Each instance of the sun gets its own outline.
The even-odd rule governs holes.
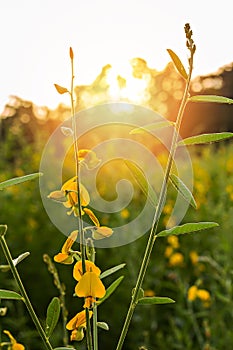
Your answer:
[[[148,85],[148,78],[146,75],[141,77],[140,79],[133,77],[133,68],[129,60],[128,62],[116,62],[112,64],[109,70],[107,75],[106,80],[109,86],[108,92],[111,99],[114,100],[123,100],[134,103],[143,103],[145,96],[146,89]]]

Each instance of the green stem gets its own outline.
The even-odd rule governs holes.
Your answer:
[[[31,318],[35,325],[39,334],[43,341],[47,350],[53,350],[53,348],[46,335],[35,312],[22,282],[19,274],[15,265],[14,265],[12,257],[6,241],[4,237],[2,236],[1,235],[0,240],[1,246],[4,254],[11,269],[14,278],[18,286],[24,302],[27,308]]]
[[[94,350],[98,350],[98,337],[97,320],[97,307],[95,302],[93,309],[93,336]]]
[[[137,304],[139,292],[142,287],[142,285],[149,263],[154,244],[157,237],[156,235],[159,221],[166,198],[167,185],[169,178],[176,150],[179,133],[180,128],[184,112],[188,99],[191,78],[193,66],[193,53],[191,53],[189,75],[187,80],[185,89],[177,117],[173,134],[172,139],[171,148],[168,159],[167,163],[164,177],[159,196],[158,203],[153,220],[151,229],[149,237],[138,276],[132,297],[122,330],[117,346],[116,350],[121,350],[126,336],[128,331],[131,320],[134,313],[135,308]]]
[[[84,234],[82,218],[81,196],[80,193],[80,171],[79,167],[78,150],[78,142],[76,125],[75,120],[74,94],[74,69],[73,58],[71,58],[71,89],[70,93],[71,101],[72,126],[73,134],[74,154],[75,158],[75,164],[76,168],[75,170],[76,174],[77,194],[78,219],[78,225],[80,241],[80,247],[82,262],[82,270],[84,274],[86,270],[85,263],[85,251],[84,238]]]
[[[87,340],[87,344],[88,350],[93,350],[92,336],[91,331],[91,326],[90,321],[89,312],[88,308],[85,308],[86,316],[86,320],[87,330],[86,334]]]

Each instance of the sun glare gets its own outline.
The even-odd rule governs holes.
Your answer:
[[[109,89],[108,92],[111,99],[116,100],[125,100],[129,102],[140,103],[144,102],[145,92],[148,85],[148,79],[147,74],[140,79],[133,77],[133,69],[130,62],[123,63],[117,62],[112,65],[111,69],[109,69],[106,80],[109,85]]]

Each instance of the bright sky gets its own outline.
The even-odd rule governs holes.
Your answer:
[[[70,79],[69,47],[72,46],[75,54],[76,85],[91,83],[101,71],[101,67],[109,63],[121,72],[121,66],[134,57],[140,57],[146,60],[151,68],[162,69],[168,63],[169,59],[166,49],[171,48],[179,55],[185,65],[187,61],[187,55],[183,27],[186,22],[190,23],[194,33],[194,39],[197,47],[194,76],[214,72],[221,66],[233,62],[232,34],[233,36],[232,0],[196,0],[192,2],[184,0],[48,0],[0,0],[0,32],[1,54],[0,75],[1,79],[0,98],[1,111],[10,94],[14,94],[27,100],[31,100],[38,105],[46,105],[53,109],[61,102],[69,103],[68,98],[57,94],[53,86],[53,82],[69,87]]]

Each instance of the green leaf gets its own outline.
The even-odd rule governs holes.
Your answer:
[[[121,276],[116,280],[107,288],[105,296],[97,301],[96,304],[99,305],[104,302],[104,301],[110,297],[110,296],[116,289],[122,281],[124,278],[124,276]]]
[[[98,320],[97,325],[99,328],[100,328],[108,331],[109,329],[109,327],[107,323],[105,322],[99,322]]]
[[[150,201],[152,205],[152,206],[156,207],[158,201],[157,196],[151,185],[147,182],[145,177],[143,173],[140,168],[131,161],[125,160],[124,161],[125,165],[126,165],[136,181],[142,191],[145,195]]]
[[[174,51],[170,50],[172,49],[167,49],[168,52],[177,70],[184,79],[187,80],[188,78],[188,74],[187,74],[185,69],[181,61]]]
[[[219,226],[217,223],[213,222],[200,222],[198,223],[187,223],[180,226],[176,226],[170,229],[162,231],[156,235],[158,236],[156,237],[165,237],[171,235],[179,235],[189,233],[191,233]]]
[[[170,174],[170,180],[172,184],[176,189],[184,198],[184,199],[196,209],[197,207],[196,201],[195,200],[191,192],[188,188],[180,178],[174,174]]]
[[[125,267],[126,264],[124,263],[122,263],[107,270],[102,273],[101,272],[100,278],[102,279],[112,274]]]
[[[138,304],[144,305],[159,304],[163,304],[174,303],[176,302],[172,299],[168,297],[144,297],[138,300]]]
[[[46,323],[46,327],[45,329],[46,335],[48,338],[52,335],[53,331],[57,324],[60,314],[60,301],[58,297],[54,297],[51,301],[49,305],[47,310]]]
[[[0,225],[0,237],[6,236],[5,235],[7,231],[7,225]]]
[[[19,294],[13,291],[0,289],[0,299],[10,299],[19,300],[23,300],[23,297]]]
[[[159,122],[147,125],[142,127],[136,128],[130,131],[130,134],[139,134],[147,132],[150,132],[157,129],[166,127],[170,126],[175,124],[174,123],[170,121],[163,121]]]
[[[205,102],[220,103],[229,104],[233,104],[233,99],[231,99],[226,97],[213,95],[195,95],[197,96],[193,96],[188,99],[191,102]]]
[[[178,146],[183,146],[200,144],[204,144],[221,141],[221,140],[225,140],[233,137],[233,133],[229,132],[221,132],[223,133],[219,133],[203,134],[190,137],[189,137],[178,142]]]
[[[20,177],[13,178],[0,183],[0,190],[4,190],[3,189],[11,186],[20,184],[21,183],[28,181],[33,180],[43,175],[42,173],[34,173],[32,174],[31,174]]]

